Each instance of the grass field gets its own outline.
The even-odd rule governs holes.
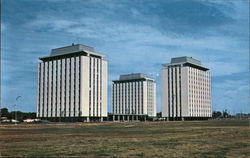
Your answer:
[[[227,121],[212,121],[172,122],[149,122],[117,123],[110,122],[102,123],[62,123],[34,124],[4,125],[0,125],[0,152],[1,156],[7,156],[14,157],[18,156],[25,157],[40,157],[61,156],[69,157],[73,156],[80,157],[156,157],[217,157],[221,158],[226,157],[240,158],[241,157],[250,157],[249,120],[229,120]]]

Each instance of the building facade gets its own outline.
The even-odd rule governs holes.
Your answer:
[[[210,118],[212,114],[211,95],[211,76],[208,68],[202,66],[201,62],[191,57],[180,57],[176,58],[172,58],[171,63],[167,64],[163,64],[164,68],[162,70],[162,97],[161,95],[162,101],[162,116],[167,118],[169,120],[185,120],[202,119],[206,119]]]
[[[154,80],[155,79],[148,78],[145,74],[137,73],[139,74],[135,74],[121,75],[119,80],[115,80],[113,81],[112,90],[112,104],[113,120],[145,120],[150,117],[155,117],[156,115],[156,84]]]
[[[42,62],[38,63],[38,77],[37,100],[37,117],[49,119],[59,121],[57,120],[68,121],[72,120],[79,121],[101,121],[107,117],[107,61],[103,60],[104,56],[105,55],[95,52],[92,47],[76,44],[76,45],[69,46],[60,48],[52,49],[51,54],[52,55],[39,58]]]

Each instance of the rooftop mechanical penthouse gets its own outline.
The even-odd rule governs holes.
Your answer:
[[[103,121],[107,116],[107,61],[104,60],[105,55],[98,53],[91,47],[79,44],[53,49],[51,51],[51,55],[39,58],[42,62],[38,63],[38,77],[37,100],[37,117],[44,118],[51,120],[58,121]]]

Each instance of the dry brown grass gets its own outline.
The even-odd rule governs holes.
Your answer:
[[[123,123],[115,123],[111,122],[103,123],[59,123],[37,124],[1,125],[0,128],[0,152],[1,156],[42,157],[62,156],[69,157],[77,156],[78,157],[152,157],[236,157],[250,157],[249,138],[249,120],[235,120],[233,121],[204,121],[182,122],[145,122]]]

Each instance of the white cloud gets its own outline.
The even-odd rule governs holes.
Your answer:
[[[41,16],[27,24],[32,29],[38,29],[50,32],[55,32],[55,31],[71,35],[80,38],[86,38],[108,42],[118,43],[121,41],[125,46],[121,49],[117,49],[118,53],[122,53],[125,62],[132,62],[132,60],[138,60],[142,58],[126,59],[126,55],[128,56],[133,54],[134,57],[138,57],[142,55],[141,52],[145,52],[144,53],[144,60],[148,60],[157,62],[169,62],[162,58],[164,51],[167,53],[169,58],[172,57],[186,55],[196,57],[202,61],[209,69],[210,67],[213,76],[228,75],[239,72],[246,71],[246,67],[241,66],[239,61],[247,62],[245,58],[247,50],[243,48],[241,49],[238,47],[241,42],[229,37],[222,35],[207,36],[196,38],[189,36],[180,35],[170,32],[164,34],[157,29],[148,25],[129,23],[124,23],[120,21],[111,21],[102,17],[94,18],[88,17],[72,19],[60,18],[53,17],[45,19]],[[155,53],[153,60],[149,60],[153,57],[145,54],[149,50]],[[134,9],[130,9],[134,16],[138,16],[140,13]],[[172,46],[176,48],[170,50],[167,48],[160,48],[157,46]],[[120,60],[113,60],[113,62],[119,64]],[[208,52],[210,50],[209,54],[203,54]],[[224,55],[226,51],[227,55]],[[116,58],[114,55],[112,58]]]
[[[213,99],[214,110],[222,110],[227,109],[232,113],[240,112],[241,111],[247,113],[249,113],[249,85],[248,81],[243,79],[241,80],[230,80],[226,79],[224,81],[216,82],[212,85],[212,87],[213,93],[212,91]]]
[[[37,1],[45,2],[46,1],[50,3],[59,3],[57,2],[63,3],[68,2],[72,2],[81,1],[79,0],[34,0]]]
[[[244,67],[238,63],[226,62],[210,62],[206,64],[208,68],[210,68],[211,71],[213,76],[217,76],[230,75],[234,73],[237,73],[247,71],[246,68],[247,67]]]
[[[31,22],[29,25],[34,28],[47,29],[47,31],[64,31],[65,33],[69,33],[79,37],[88,38],[95,38],[110,41],[129,40],[138,44],[149,43],[153,44],[166,45],[170,45],[182,47],[196,47],[206,49],[212,48],[218,50],[227,50],[231,47],[235,47],[238,43],[234,39],[226,38],[223,36],[214,36],[198,38],[194,39],[193,37],[181,36],[177,36],[170,32],[167,35],[163,34],[156,29],[146,25],[132,24],[126,24],[118,22],[110,21],[106,21],[106,19],[96,18],[86,18],[82,19],[68,20],[63,19],[59,20],[49,19],[37,19]]]
[[[66,20],[58,20],[46,19],[48,20],[41,19],[38,19],[34,20],[29,23],[28,22],[28,26],[34,29],[40,28],[39,29],[47,28],[52,29],[49,31],[60,31],[64,29],[67,29],[73,26],[74,25],[78,24],[77,22]]]
[[[1,32],[5,31],[6,29],[6,25],[5,24],[1,22]]]
[[[248,81],[244,80],[231,80],[225,79],[224,81],[220,82],[218,82],[214,83],[214,87],[216,88],[231,89],[233,90],[240,89],[248,87],[248,85],[246,85],[246,82]]]

